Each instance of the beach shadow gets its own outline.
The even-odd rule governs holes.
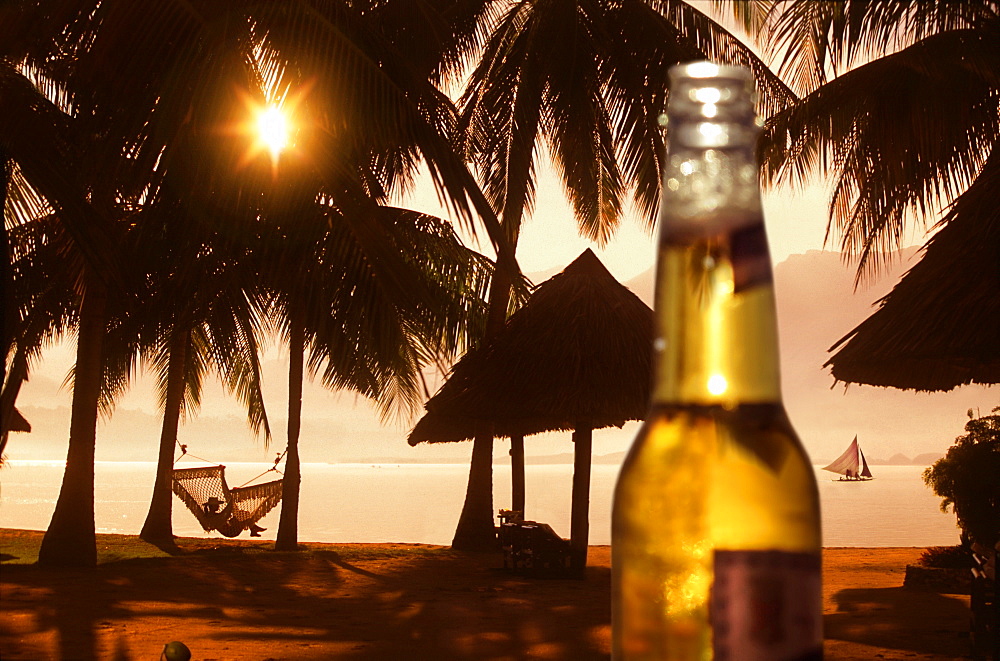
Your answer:
[[[183,555],[187,552],[177,545],[176,540],[166,541],[157,541],[141,540],[145,543],[168,555],[175,556]]]
[[[18,641],[14,631],[0,623],[0,645],[4,658],[111,659],[121,660],[157,658],[165,643],[190,636],[191,630],[221,627],[233,622],[238,626],[241,618],[229,615],[233,611],[250,614],[243,618],[249,623],[258,622],[269,609],[297,610],[314,608],[316,603],[300,599],[285,587],[310,559],[302,556],[256,552],[248,553],[243,549],[223,547],[190,551],[168,558],[142,558],[110,562],[91,569],[48,569],[33,565],[13,565],[4,567],[5,598],[2,611],[20,611],[14,585],[45,593],[45,598],[33,600],[34,611],[29,618],[35,631],[53,633],[54,642],[43,649],[28,649]],[[152,615],[163,618],[167,622],[154,639],[136,637],[133,621]],[[324,582],[336,586],[337,575],[323,575]]]
[[[420,649],[417,658],[438,659],[519,659],[536,658],[578,660],[608,659],[604,644],[610,621],[610,569],[589,567],[585,580],[541,580],[495,571],[495,564],[484,563],[477,568],[456,564],[453,573],[455,580],[449,581],[449,570],[427,566],[427,573],[439,582],[435,589],[428,589],[419,566],[399,578],[400,593],[391,603],[391,631],[386,639],[357,650],[347,658],[369,660],[406,657],[405,641],[411,641],[410,649]]]
[[[268,617],[278,631],[247,631],[242,634],[248,647],[269,640],[289,646],[288,627],[303,626],[303,632],[295,638],[299,658],[332,658],[365,661],[399,658],[416,659],[508,659],[539,658],[587,661],[608,658],[601,641],[610,623],[610,571],[606,568],[589,568],[586,580],[560,581],[539,581],[495,570],[502,556],[458,554],[446,550],[437,554],[394,562],[391,571],[371,572],[343,559],[338,552],[322,551],[312,555],[353,575],[336,598],[300,599],[271,610]],[[322,623],[325,631],[305,631]],[[301,621],[304,612],[311,613],[307,621]]]
[[[969,623],[969,598],[958,595],[947,595],[901,587],[887,588],[841,590],[835,594],[836,612],[824,616],[824,637],[829,641],[845,641],[927,655],[954,655],[956,651],[968,649]]]
[[[375,579],[381,578],[379,575],[360,568],[345,561],[340,554],[334,551],[319,550],[314,552],[316,557],[327,560],[330,564],[363,576]]]
[[[372,559],[366,551],[316,550],[294,554],[222,546],[176,556],[111,562],[89,570],[47,569],[29,565],[4,566],[4,614],[25,613],[18,626],[31,626],[34,638],[15,631],[14,624],[0,624],[0,645],[5,658],[128,659],[157,658],[166,641],[182,640],[197,657],[378,660],[390,658],[449,659],[536,658],[586,660],[608,658],[601,641],[610,622],[610,571],[606,568],[589,568],[586,580],[540,581],[496,571],[501,555],[468,557],[443,548],[428,552],[405,549]]]

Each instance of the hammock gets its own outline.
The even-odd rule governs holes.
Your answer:
[[[252,533],[261,529],[255,524],[278,504],[282,496],[282,479],[244,487],[228,488],[225,477],[225,466],[219,465],[206,467],[178,468],[173,469],[172,490],[183,501],[195,516],[205,531],[215,530],[227,537],[235,537],[250,528]]]

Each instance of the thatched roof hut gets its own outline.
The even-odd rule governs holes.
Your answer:
[[[539,285],[523,308],[510,317],[502,330],[485,345],[466,354],[452,369],[451,377],[425,405],[427,412],[408,436],[411,446],[421,442],[451,442],[471,439],[487,425],[496,437],[511,437],[514,508],[523,510],[523,436],[549,431],[574,431],[575,450],[571,536],[574,569],[581,572],[586,563],[592,430],[645,418],[649,404],[652,364],[653,315],[651,309],[612,276],[589,248],[558,275]]]
[[[27,419],[15,408],[14,408],[11,415],[9,426],[7,431],[12,432],[18,432],[31,433],[31,426]]]
[[[27,433],[31,431],[31,425],[15,407],[10,406],[2,426],[0,426],[0,466],[4,461],[3,453],[7,443],[10,432],[22,432]]]
[[[1000,384],[1000,204],[1000,154],[993,153],[973,186],[957,200],[943,221],[944,225],[926,244],[923,257],[880,302],[878,310],[829,349],[836,352],[826,364],[838,381],[925,391],[945,391],[966,383]]]
[[[453,368],[449,379],[425,405],[427,412],[409,434],[409,444],[471,440],[483,422],[492,423],[495,437],[517,437],[549,431],[569,431],[585,425],[593,429],[612,426],[621,427],[626,421],[643,419],[647,412],[651,385],[653,318],[651,309],[612,276],[589,248],[564,270],[539,286],[524,307],[509,318],[503,330],[485,346],[466,354]]]

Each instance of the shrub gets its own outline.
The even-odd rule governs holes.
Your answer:
[[[930,547],[924,551],[919,560],[919,564],[927,567],[964,569],[972,567],[972,562],[969,551],[964,545],[955,545],[957,546],[937,547]]]
[[[926,469],[923,475],[924,482],[933,489],[934,493],[942,498],[941,509],[946,513],[951,507],[965,536],[990,548],[1000,539],[1000,414],[1000,407],[995,407],[992,415],[976,417],[969,411],[970,421],[965,425],[966,435],[958,437],[945,456]]]

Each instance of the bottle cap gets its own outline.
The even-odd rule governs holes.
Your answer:
[[[667,115],[671,143],[679,146],[697,148],[728,148],[751,147],[755,144],[758,132],[754,102],[755,94],[751,72],[745,68],[700,61],[672,67],[669,73],[670,87]]]

